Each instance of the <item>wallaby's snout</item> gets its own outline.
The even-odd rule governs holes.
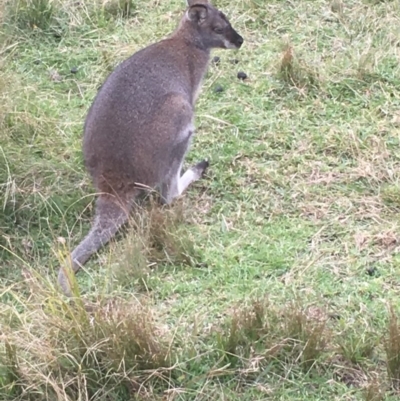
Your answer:
[[[244,41],[243,37],[240,35],[231,27],[230,31],[228,36],[229,36],[227,43],[225,43],[225,47],[228,48],[234,48],[239,49],[243,43]]]
[[[188,4],[189,8],[187,14],[188,22],[193,25],[194,29],[197,30],[199,42],[206,48],[214,48],[239,49],[244,41],[243,37],[234,29],[224,13],[223,13],[210,4],[207,0],[188,0]]]

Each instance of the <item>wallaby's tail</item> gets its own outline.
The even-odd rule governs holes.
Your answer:
[[[121,226],[127,221],[131,207],[129,204],[123,203],[107,195],[102,195],[97,199],[95,217],[91,230],[82,241],[74,250],[71,255],[72,271],[75,273],[85,264],[87,260],[113,237]],[[58,282],[61,288],[66,295],[71,296],[71,281],[65,268],[61,266],[58,276]]]

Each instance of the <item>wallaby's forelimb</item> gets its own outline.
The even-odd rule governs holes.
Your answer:
[[[187,189],[189,185],[198,180],[201,178],[208,167],[209,166],[209,162],[207,160],[203,160],[190,168],[180,177],[178,186],[179,188],[180,194],[181,194]]]
[[[170,179],[165,182],[162,186],[161,190],[162,202],[164,204],[170,204],[175,198],[179,196],[188,188],[190,184],[200,179],[209,165],[208,160],[203,160],[190,168],[181,175],[181,167],[179,167],[178,171],[172,174],[171,175]]]
[[[123,224],[127,221],[131,207],[127,204],[123,204],[106,195],[102,195],[97,199],[96,206],[96,215],[91,230],[83,240],[74,250],[71,255],[72,271],[75,273],[85,264],[87,260],[112,238]],[[66,295],[71,296],[71,283],[69,282],[68,275],[63,267],[59,270],[58,280],[59,284]]]

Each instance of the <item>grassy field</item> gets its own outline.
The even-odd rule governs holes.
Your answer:
[[[96,0],[63,2],[56,0],[11,0],[1,3],[0,126],[0,400],[115,401],[138,400],[363,400],[368,401],[399,400],[400,392],[400,10],[399,1],[241,0],[216,2],[246,41],[239,52],[217,50],[221,63],[211,63],[197,106],[197,134],[186,164],[210,158],[209,174],[169,208],[161,208],[149,200],[138,207],[128,228],[77,275],[80,294],[74,304],[57,292],[56,272],[89,229],[96,195],[83,165],[81,149],[83,120],[96,92],[111,70],[132,53],[172,32],[185,6],[184,0]],[[249,76],[243,82],[236,77],[240,70]]]

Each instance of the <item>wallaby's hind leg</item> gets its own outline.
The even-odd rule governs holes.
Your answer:
[[[85,264],[87,260],[113,237],[121,226],[127,221],[131,207],[130,205],[124,204],[107,195],[102,195],[97,199],[95,217],[91,230],[82,241],[74,250],[71,255],[72,267],[74,274]],[[64,268],[61,268],[58,277],[58,281],[63,291],[67,295],[71,296],[71,286]]]
[[[176,197],[181,195],[188,187],[192,183],[200,179],[209,165],[208,160],[204,160],[189,168],[181,177],[181,165],[176,173],[171,175],[169,179],[162,185],[162,202],[165,204],[170,204]]]

